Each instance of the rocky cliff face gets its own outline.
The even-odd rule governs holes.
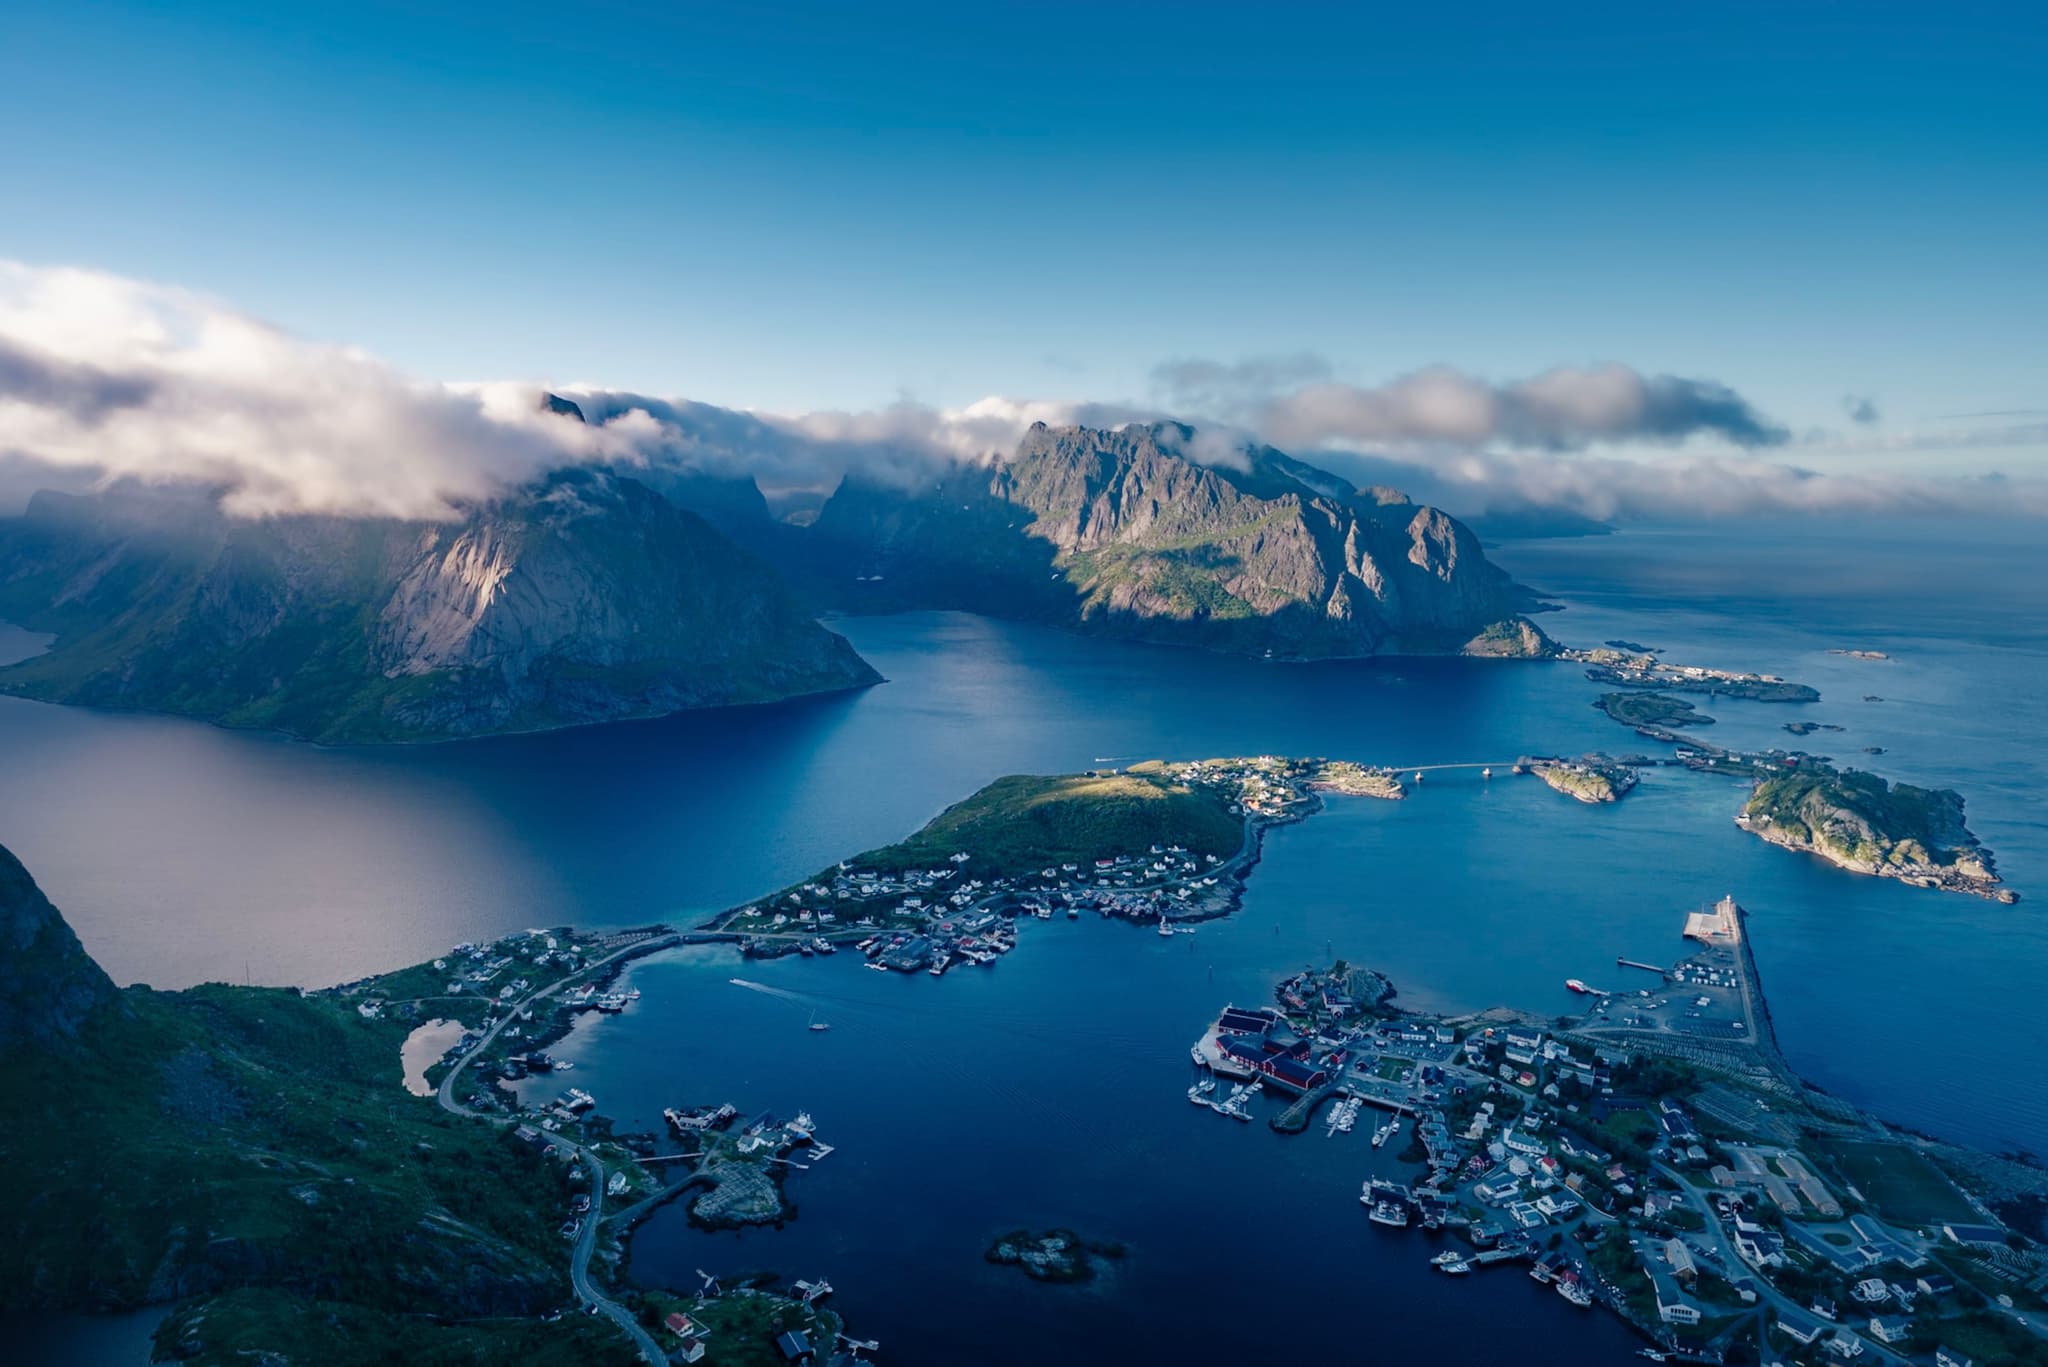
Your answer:
[[[16,857],[0,846],[0,1050],[11,1052],[19,1048],[59,1046],[74,1039],[88,1016],[117,997],[114,985],[84,951],[79,941]]]
[[[1453,652],[1530,655],[1548,647],[1540,632],[1516,615],[1522,596],[1456,519],[1387,490],[1365,491],[1270,448],[1252,448],[1197,462],[1195,432],[1171,423],[1109,431],[1039,425],[1028,431],[1013,456],[991,467],[958,469],[927,488],[902,492],[849,480],[820,513],[814,532],[861,597],[884,606],[934,604],[1077,623],[1114,633],[1252,653],[1315,656]]]
[[[452,524],[338,518],[226,519],[202,501],[39,499],[19,525],[0,531],[0,614],[60,633],[52,652],[0,673],[0,687],[47,699],[171,711],[335,741],[435,739],[590,723],[861,686],[878,678],[843,639],[811,621],[767,566],[732,545],[701,520],[623,475],[565,471]]]

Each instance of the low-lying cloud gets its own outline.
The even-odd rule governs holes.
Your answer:
[[[231,513],[444,517],[567,464],[655,465],[756,478],[768,491],[829,491],[845,473],[912,486],[947,468],[1006,456],[1032,422],[1110,427],[1175,415],[1197,423],[1182,453],[1213,466],[1243,465],[1249,443],[1268,441],[1362,483],[1387,483],[1464,513],[1505,506],[1563,507],[1597,517],[1687,517],[1779,511],[1948,509],[2048,513],[2039,482],[1929,479],[1807,470],[1762,455],[1792,443],[1787,431],[1726,385],[1607,366],[1558,370],[1503,384],[1436,366],[1372,387],[1339,382],[1325,361],[1305,355],[1230,363],[1182,360],[1158,368],[1151,403],[1099,403],[991,397],[955,410],[904,401],[876,410],[776,415],[588,386],[563,386],[588,421],[546,412],[540,383],[449,384],[420,381],[357,349],[304,340],[200,294],[97,272],[0,263],[0,497],[42,473],[62,487],[122,479],[211,486]],[[1850,433],[1801,436],[1799,450],[1849,452],[2048,442],[2042,423],[1952,432],[1874,431],[1875,406],[1861,400]],[[1626,455],[1593,452],[1603,444],[1631,448]]]
[[[596,428],[542,414],[529,387],[423,385],[362,351],[302,340],[198,294],[95,272],[0,263],[0,453],[65,470],[154,482],[195,482],[221,488],[228,510],[245,516],[298,511],[434,517],[563,463],[632,455],[650,435],[645,415]]]
[[[1791,439],[1789,430],[1765,417],[1736,391],[1718,382],[1667,375],[1645,376],[1626,366],[1560,367],[1518,382],[1494,383],[1447,366],[1427,367],[1374,387],[1328,379],[1328,367],[1312,356],[1226,364],[1185,360],[1167,363],[1154,371],[1155,388],[1171,407],[1214,414],[1245,425],[1281,447],[1306,448],[1342,443],[1409,448],[1580,450],[1599,444],[1676,444],[1702,435],[1746,448],[1782,445]]]

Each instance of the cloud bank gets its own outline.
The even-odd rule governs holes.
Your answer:
[[[1426,368],[1375,387],[1338,382],[1329,363],[1308,354],[1237,362],[1182,360],[1158,368],[1151,402],[1103,403],[990,397],[956,410],[903,401],[877,410],[776,415],[589,386],[554,387],[577,402],[588,421],[544,412],[540,383],[425,383],[360,350],[302,339],[201,294],[92,271],[0,263],[0,495],[40,478],[65,487],[121,479],[212,486],[239,516],[311,513],[442,518],[554,469],[573,464],[657,465],[755,478],[770,491],[828,491],[849,471],[910,486],[956,463],[984,463],[1008,453],[1031,422],[1111,427],[1175,415],[1199,424],[1183,453],[1214,466],[1242,465],[1248,443],[1270,441],[1361,483],[1387,483],[1462,513],[1497,507],[1561,507],[1598,517],[1681,517],[1768,512],[1947,510],[2048,513],[2039,481],[1916,479],[1878,473],[1817,472],[1764,456],[1793,448],[1845,453],[2048,443],[2048,423],[1940,433],[1878,431],[1875,405],[1860,399],[1846,409],[1855,431],[1794,438],[1732,389],[1709,380],[1643,375],[1622,365],[1559,369],[1501,384],[1445,367]],[[1632,447],[1629,457],[1593,452],[1603,444]]]
[[[1301,356],[1224,365],[1205,361],[1173,361],[1154,371],[1155,389],[1175,408],[1218,414],[1247,426],[1280,447],[1317,447],[1334,443],[1471,449],[1492,445],[1549,451],[1577,451],[1600,443],[1674,444],[1702,435],[1747,448],[1783,445],[1792,438],[1788,429],[1767,419],[1733,389],[1713,381],[1665,375],[1645,376],[1625,366],[1562,367],[1507,385],[1492,383],[1447,366],[1427,367],[1374,387],[1335,382],[1317,357]]]
[[[423,385],[361,351],[302,340],[201,295],[95,272],[0,263],[0,455],[109,478],[201,483],[222,488],[228,510],[244,516],[303,511],[431,517],[567,462],[631,456],[650,435],[645,416],[593,428],[541,414],[530,387]]]

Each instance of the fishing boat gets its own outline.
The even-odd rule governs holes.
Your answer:
[[[1369,1218],[1372,1222],[1396,1228],[1405,1228],[1409,1222],[1408,1212],[1404,1206],[1392,1201],[1382,1200],[1372,1206],[1369,1213]]]

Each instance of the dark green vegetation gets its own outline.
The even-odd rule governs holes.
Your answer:
[[[766,1289],[776,1281],[772,1274],[756,1278],[757,1286],[731,1286],[718,1298],[702,1301],[665,1292],[648,1292],[642,1299],[640,1320],[665,1348],[674,1348],[681,1341],[662,1324],[670,1313],[683,1313],[703,1329],[704,1367],[784,1367],[786,1360],[775,1344],[776,1336],[789,1330],[801,1333],[826,1358],[843,1324],[837,1314],[819,1305],[807,1305]]]
[[[1018,1267],[1031,1280],[1054,1283],[1079,1283],[1094,1279],[1100,1262],[1122,1258],[1126,1251],[1122,1243],[1086,1240],[1072,1230],[1059,1228],[1042,1231],[1017,1229],[996,1238],[984,1252],[984,1258],[993,1264]]]
[[[1062,863],[1091,860],[1107,852],[1142,853],[1154,846],[1182,845],[1195,855],[1235,856],[1243,844],[1243,820],[1229,811],[1229,798],[1215,789],[1181,783],[1167,776],[1163,766],[1151,762],[1120,773],[1044,776],[1015,775],[1001,778],[945,811],[905,841],[857,856],[854,867],[884,871],[942,867],[954,852],[971,852],[970,872],[978,877],[1024,874]]]
[[[1990,857],[1964,823],[1964,799],[1951,789],[1932,790],[1901,783],[1893,785],[1873,774],[1810,764],[1760,782],[1742,812],[1749,830],[1774,843],[1813,852],[1853,871],[1895,877],[1918,884],[2010,897],[1993,891],[1999,882]]]
[[[1978,1223],[1983,1219],[1930,1159],[1905,1144],[1819,1136],[1812,1145],[1820,1155],[1832,1162],[1844,1182],[1852,1186],[1887,1219],[1910,1225],[1935,1226],[1945,1223]]]
[[[459,1324],[387,1313],[355,1304],[313,1299],[276,1288],[244,1287],[178,1307],[158,1333],[159,1355],[200,1366],[239,1367],[253,1360],[337,1367],[382,1367],[396,1363],[428,1367],[505,1363],[636,1364],[640,1359],[623,1347],[619,1332],[609,1321],[571,1311],[555,1321],[500,1317]]]
[[[160,1343],[202,1362],[244,1361],[265,1350],[299,1361],[622,1363],[634,1360],[623,1339],[589,1323],[550,1334],[530,1317],[571,1303],[565,1243],[556,1232],[574,1189],[568,1166],[527,1149],[501,1129],[455,1117],[398,1086],[403,1022],[365,1019],[338,998],[213,985],[178,993],[112,989],[77,947],[52,938],[62,923],[10,855],[0,849],[0,942],[41,944],[38,965],[89,991],[15,991],[13,1010],[41,1027],[16,1029],[0,1058],[10,1122],[0,1133],[0,1161],[16,1176],[0,1194],[0,1309],[111,1310],[174,1299],[187,1301]]]
[[[849,477],[817,516],[810,539],[839,600],[852,609],[953,607],[1234,652],[1316,657],[1403,653],[1544,654],[1551,644],[1519,614],[1527,599],[1485,555],[1468,527],[1393,490],[1360,488],[1268,447],[1246,447],[1229,460],[1192,458],[1204,439],[1186,426],[1164,423],[1111,430],[1033,425],[1012,456],[991,466],[955,466],[930,483],[908,490]]]
[[[877,677],[841,638],[813,622],[767,567],[697,518],[633,480],[597,471],[564,472],[445,524],[347,517],[228,518],[204,496],[125,492],[90,499],[38,494],[25,516],[0,522],[0,616],[58,636],[52,651],[0,671],[0,689],[48,700],[164,711],[328,741],[429,740],[659,715],[685,708],[761,701],[875,683]]]
[[[1593,705],[1606,713],[1615,720],[1631,726],[1701,726],[1714,724],[1715,718],[1700,713],[1691,701],[1654,692],[1608,692],[1600,696]]]

